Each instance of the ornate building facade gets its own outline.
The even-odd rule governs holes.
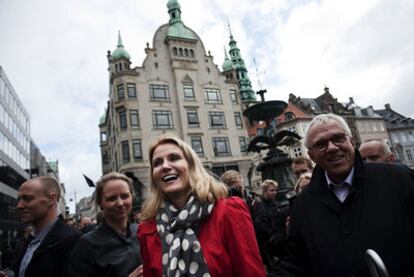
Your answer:
[[[203,42],[198,35],[184,24],[181,18],[181,8],[177,0],[171,0],[167,3],[169,22],[159,27],[154,35],[152,45],[145,48],[146,56],[141,67],[131,67],[131,57],[124,47],[119,33],[118,46],[113,52],[108,51],[110,93],[106,110],[100,121],[100,142],[103,173],[118,171],[136,178],[139,194],[145,191],[142,186],[148,186],[149,171],[148,148],[153,138],[163,133],[174,133],[190,144],[208,169],[218,176],[226,170],[237,169],[245,179],[251,164],[251,158],[246,152],[248,140],[247,126],[242,114],[244,108],[256,101],[240,51],[232,34],[230,36],[230,60],[227,55],[222,71],[214,64],[213,56],[206,52]]]

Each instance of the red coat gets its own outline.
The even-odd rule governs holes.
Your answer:
[[[260,256],[250,214],[246,205],[243,200],[237,197],[231,197],[217,201],[210,216],[202,223],[198,237],[200,242],[202,251],[212,277],[219,276],[244,276],[248,277],[255,276],[266,276],[265,269]],[[144,276],[162,276],[162,251],[160,237],[156,229],[155,219],[139,224],[138,237],[141,245],[141,249],[144,271]]]

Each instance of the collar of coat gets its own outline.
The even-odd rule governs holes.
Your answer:
[[[59,243],[61,230],[64,228],[66,223],[63,220],[63,216],[59,215],[57,220],[51,228],[44,239],[42,241],[40,245],[36,250],[33,255],[34,256],[38,255],[44,252],[49,250],[50,248],[54,247],[55,244]]]

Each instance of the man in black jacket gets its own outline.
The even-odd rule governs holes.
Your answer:
[[[17,253],[17,257],[14,267],[15,276],[21,277],[50,276],[62,276],[70,253],[75,243],[80,236],[78,232],[64,223],[62,218],[58,216],[58,204],[60,197],[60,191],[58,182],[52,177],[44,176],[31,179],[22,184],[19,191],[17,210],[18,208],[23,223],[27,224],[31,223],[34,227],[35,231],[35,237],[23,247],[21,252]]]
[[[372,249],[378,253],[388,270],[390,276],[406,277],[414,275],[414,177],[407,168],[388,163],[364,163],[355,148],[350,129],[341,117],[330,114],[316,116],[309,125],[305,140],[309,156],[317,164],[310,183],[297,198],[291,218],[287,243],[290,256],[279,263],[277,276],[316,276],[321,277],[370,276],[365,259],[366,249]]]
[[[261,255],[268,272],[272,271],[276,263],[277,259],[284,255],[285,255],[284,243],[286,234],[286,228],[285,223],[288,215],[289,207],[280,208],[276,202],[275,199],[277,193],[278,183],[273,180],[267,179],[262,184],[262,197],[256,201],[255,209],[253,215],[252,214],[257,239]]]

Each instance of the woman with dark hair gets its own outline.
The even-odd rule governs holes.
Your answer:
[[[207,173],[198,157],[192,148],[176,136],[169,134],[165,134],[155,139],[149,151],[150,171],[150,187],[148,196],[143,206],[138,234],[140,241],[144,266],[144,276],[265,276],[265,271],[260,256],[248,208],[241,198],[235,197],[226,198],[227,194],[227,189],[225,185],[217,181]]]
[[[128,220],[132,207],[132,201],[133,191],[131,178],[119,173],[113,172],[105,175],[99,180],[96,186],[95,199],[102,212],[103,217],[103,221],[96,229],[85,234],[79,239],[73,250],[67,271],[67,276],[101,276],[122,277],[129,276],[131,277],[142,276],[142,269],[139,244],[136,236],[137,228],[136,224],[129,224]]]

